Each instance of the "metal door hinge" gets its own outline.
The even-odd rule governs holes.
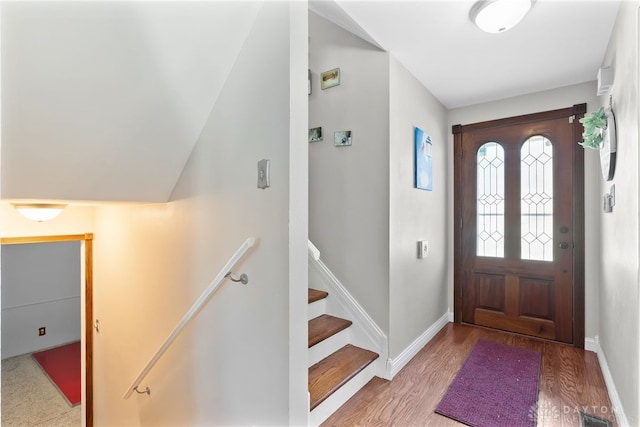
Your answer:
[[[573,116],[569,116],[569,123],[573,123],[575,119],[575,115],[571,115]]]

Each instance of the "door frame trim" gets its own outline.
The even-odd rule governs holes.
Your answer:
[[[6,237],[0,238],[0,244],[12,245],[17,244],[48,243],[75,241],[81,241],[84,245],[84,259],[85,299],[84,303],[85,309],[85,380],[85,401],[83,402],[85,409],[85,423],[86,427],[93,427],[93,313],[93,233],[87,233],[85,234],[42,236],[16,237]]]
[[[462,286],[463,280],[462,259],[462,192],[460,187],[462,169],[460,164],[463,157],[462,142],[462,136],[464,132],[493,128],[503,127],[574,116],[573,125],[573,136],[574,190],[572,203],[573,209],[574,235],[573,284],[573,347],[584,348],[585,325],[585,240],[584,149],[578,144],[582,139],[583,126],[579,121],[587,111],[587,103],[582,103],[566,108],[464,125],[457,124],[452,126],[452,130],[454,146],[454,323],[462,323]]]

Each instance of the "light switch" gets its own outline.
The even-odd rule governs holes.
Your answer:
[[[609,193],[604,194],[603,201],[603,209],[605,213],[609,213],[613,212],[613,208],[615,205],[615,185],[612,185]]]
[[[421,259],[425,258],[428,256],[429,246],[428,241],[424,240],[426,241],[419,241],[418,244],[418,258]]]
[[[263,159],[258,162],[258,180],[257,184],[258,188],[263,189],[267,189],[270,185],[270,161],[267,159]]]

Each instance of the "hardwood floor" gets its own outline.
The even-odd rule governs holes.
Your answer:
[[[539,351],[543,354],[542,360],[538,406],[538,427],[580,426],[580,411],[611,420],[617,426],[596,354],[561,344],[472,326],[449,323],[390,382],[376,377],[321,425],[328,426],[458,426],[462,424],[435,413],[434,410],[465,361],[471,349],[480,338]]]

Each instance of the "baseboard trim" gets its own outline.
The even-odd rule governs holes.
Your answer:
[[[607,389],[619,427],[631,427],[625,414],[616,388],[603,351],[600,345],[598,336],[597,335],[593,338],[585,338],[585,350],[596,352],[599,363],[605,382]]]
[[[444,314],[411,344],[397,357],[393,359],[389,358],[387,361],[386,378],[390,380],[427,344],[431,341],[436,334],[448,323],[452,320],[453,314],[449,311]]]
[[[595,338],[587,337],[585,337],[584,348],[587,351],[598,353],[598,347],[596,344]]]

